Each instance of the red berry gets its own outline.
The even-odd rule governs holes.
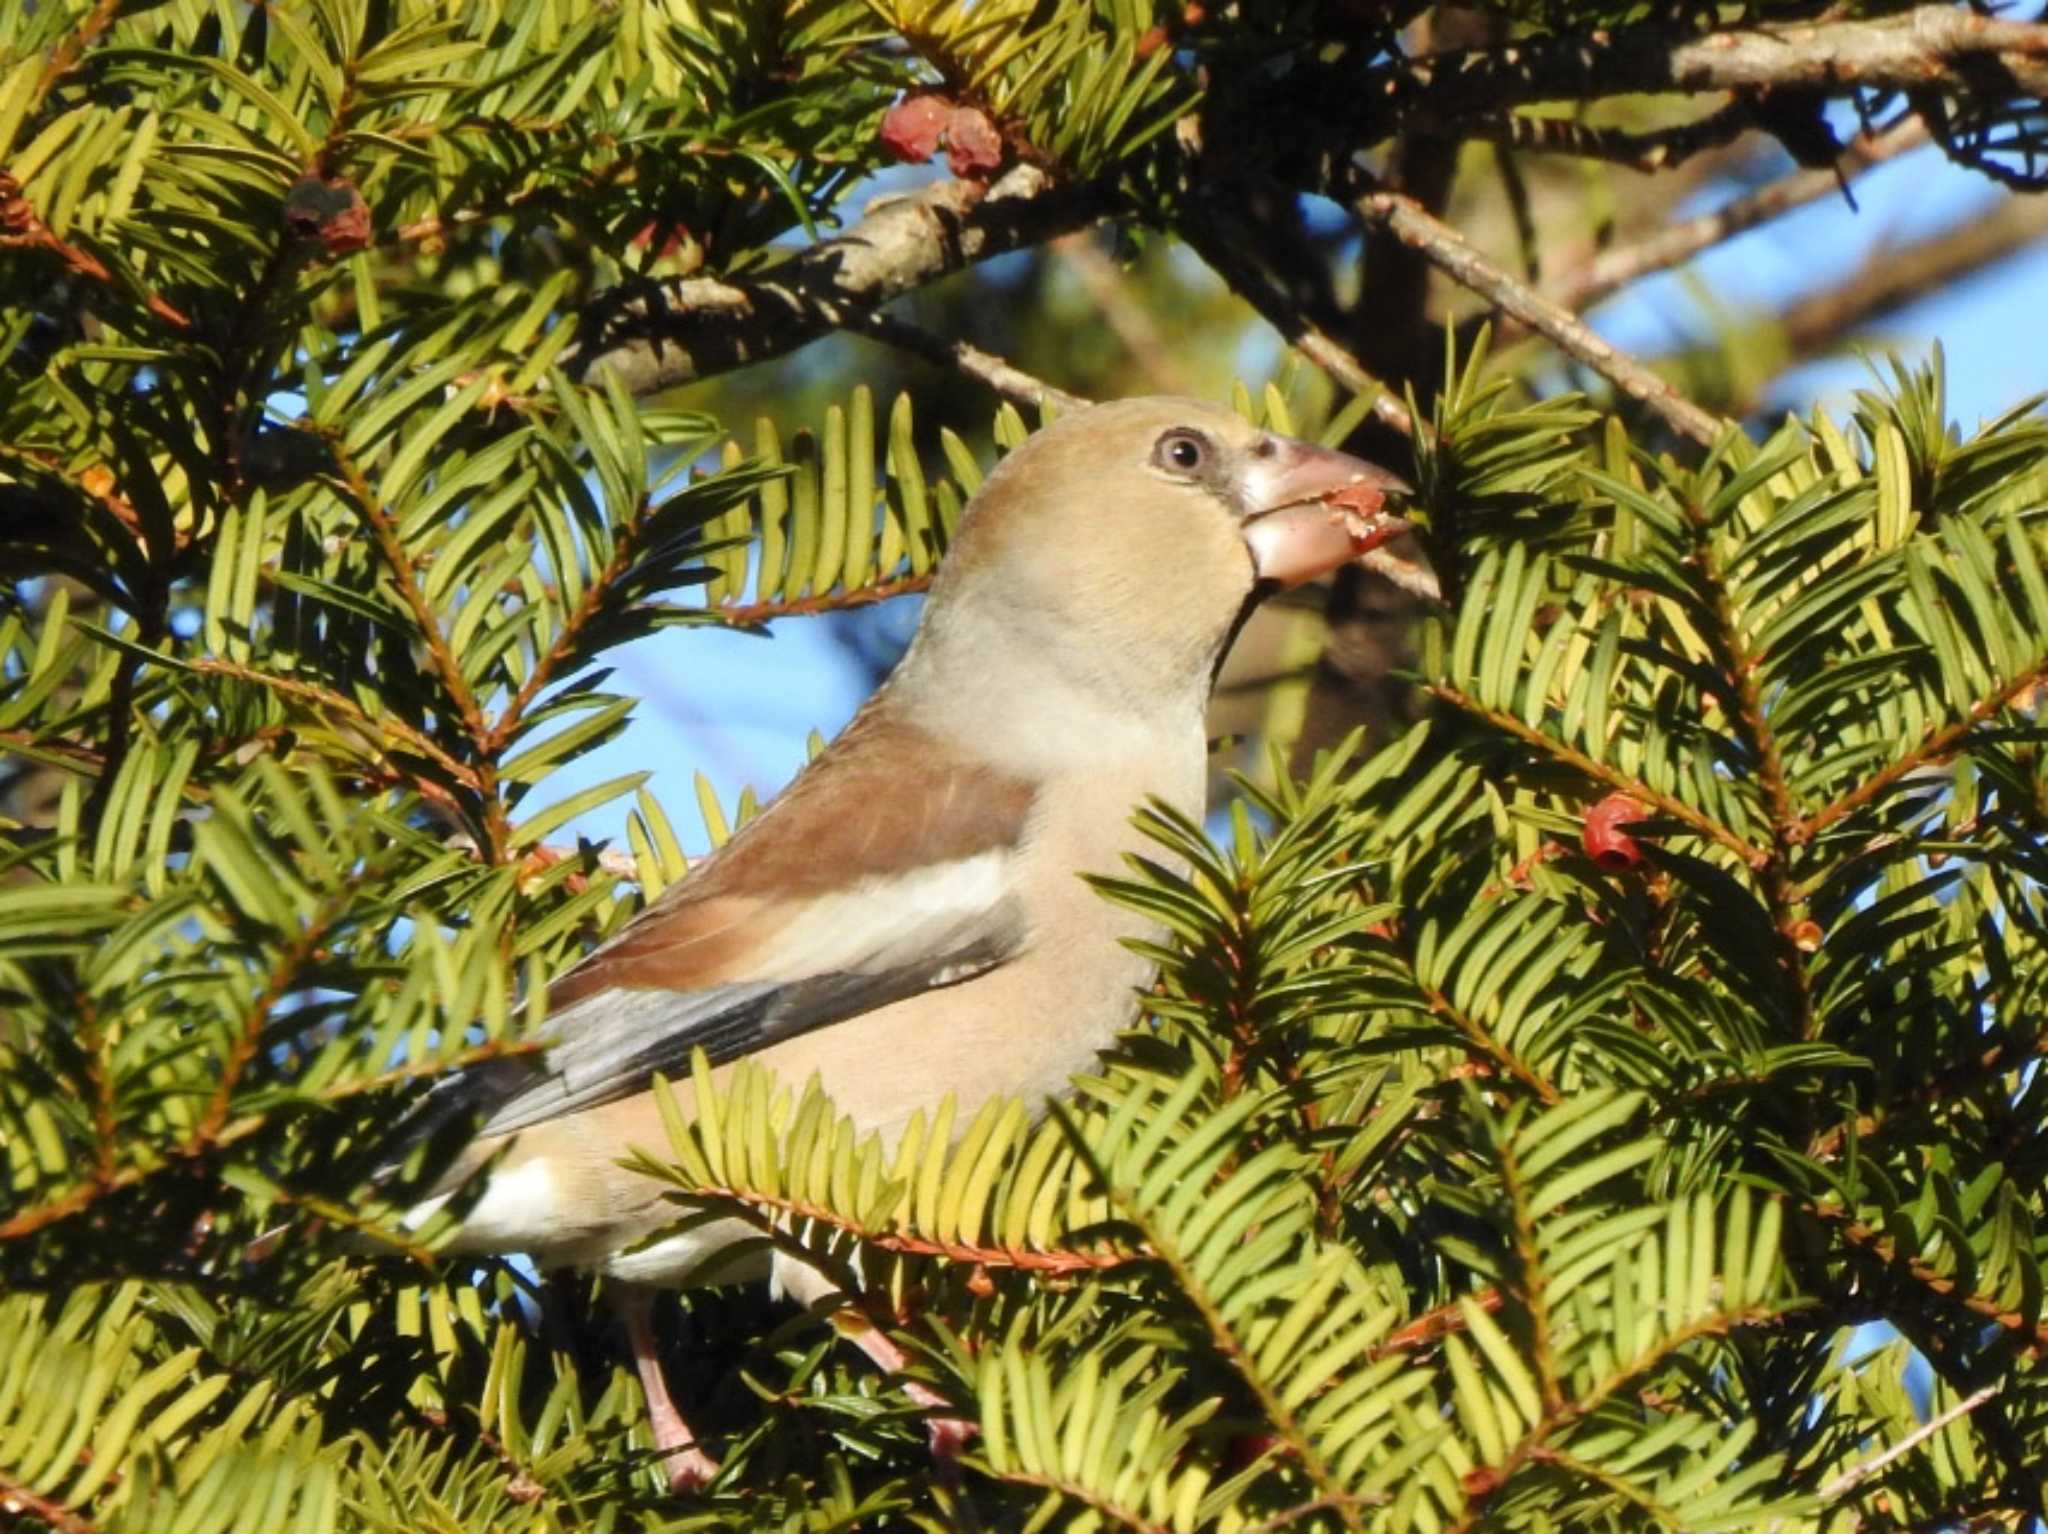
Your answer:
[[[1615,873],[1632,871],[1642,864],[1643,854],[1636,840],[1623,827],[1649,817],[1645,807],[1628,794],[1617,791],[1601,799],[1586,814],[1582,836],[1584,850],[1603,870]]]

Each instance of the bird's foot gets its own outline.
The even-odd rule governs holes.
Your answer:
[[[935,1459],[944,1465],[955,1461],[971,1439],[979,1432],[978,1424],[966,1419],[950,1416],[934,1416],[926,1420],[930,1451]],[[906,1381],[904,1391],[918,1405],[928,1408],[944,1408],[951,1404],[945,1397],[919,1382]]]
[[[699,1447],[693,1443],[666,1455],[662,1462],[672,1493],[687,1494],[697,1492],[709,1484],[719,1471],[719,1463]]]

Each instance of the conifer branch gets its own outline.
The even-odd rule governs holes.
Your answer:
[[[1964,746],[1971,734],[2014,701],[2048,680],[2048,656],[2042,656],[2022,670],[2014,679],[1973,702],[1963,716],[1930,730],[1915,746],[1820,809],[1800,820],[1794,832],[1798,840],[1808,841],[1852,813],[1868,805],[1916,771],[1949,759]]]
[[[379,734],[390,734],[446,772],[453,780],[472,790],[480,790],[479,773],[450,754],[429,736],[393,714],[372,719],[354,700],[325,686],[275,672],[268,672],[216,657],[199,657],[188,663],[199,673],[224,676],[332,711],[373,742]]]
[[[700,277],[628,283],[599,296],[584,312],[581,338],[563,355],[563,367],[576,379],[609,368],[632,393],[644,395],[784,354],[837,328],[856,328],[867,313],[909,292],[980,261],[1085,227],[1110,212],[1111,198],[1105,188],[1090,184],[1061,185],[1035,166],[1021,164],[987,187],[964,179],[943,180],[909,194],[880,200],[847,232],[812,246],[762,275],[729,281]]]
[[[1598,761],[1504,711],[1493,709],[1448,684],[1434,683],[1425,689],[1430,695],[1486,722],[1609,788],[1619,790],[1686,824],[1690,829],[1723,845],[1754,871],[1771,855],[1674,795],[1668,794],[1617,768]]]
[[[0,1514],[15,1516],[26,1515],[46,1525],[56,1534],[99,1534],[99,1525],[78,1515],[54,1499],[41,1495],[32,1488],[0,1474]]]

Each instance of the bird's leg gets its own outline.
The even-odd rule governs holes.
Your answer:
[[[663,1463],[672,1490],[683,1493],[700,1489],[716,1475],[719,1465],[698,1444],[694,1434],[669,1393],[659,1357],[651,1319],[653,1292],[637,1285],[607,1285],[613,1306],[624,1324],[635,1366],[644,1392],[656,1447],[663,1452]]]
[[[884,1330],[849,1306],[835,1313],[832,1322],[838,1333],[863,1351],[879,1368],[892,1375],[901,1375],[909,1363],[909,1358]],[[977,1430],[977,1424],[954,1416],[932,1416],[926,1422],[931,1453],[943,1465],[953,1462]],[[907,1379],[903,1381],[904,1392],[913,1402],[928,1409],[950,1407],[946,1398],[919,1381]]]

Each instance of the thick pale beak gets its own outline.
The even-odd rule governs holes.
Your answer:
[[[1320,577],[1411,529],[1411,524],[1385,510],[1386,499],[1412,495],[1412,489],[1397,476],[1365,460],[1294,439],[1268,435],[1255,448],[1240,487],[1245,516],[1242,535],[1251,552],[1259,579],[1291,587]]]

